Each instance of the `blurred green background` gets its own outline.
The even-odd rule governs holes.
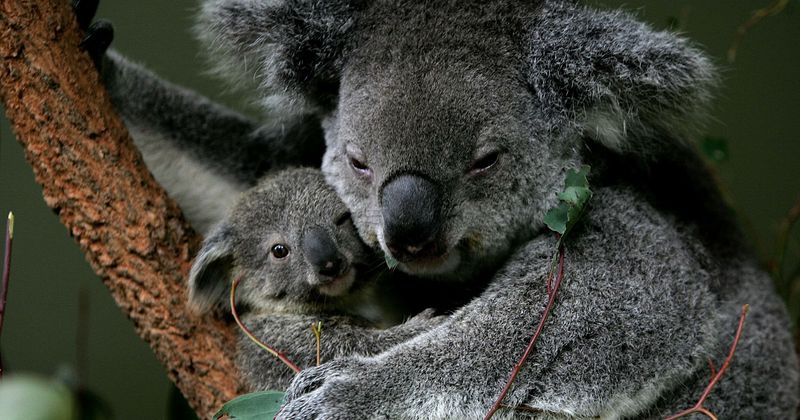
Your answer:
[[[12,209],[17,217],[12,276],[1,351],[9,372],[37,372],[50,375],[61,365],[84,366],[85,383],[110,403],[118,419],[166,419],[170,385],[161,366],[118,309],[63,226],[42,201],[41,192],[4,117],[0,116],[0,211],[4,215]],[[723,140],[729,156],[716,164],[720,180],[742,217],[757,248],[764,258],[773,254],[779,224],[800,193],[800,2],[793,0],[785,10],[753,27],[742,41],[735,63],[727,63],[726,52],[734,39],[737,27],[749,18],[753,10],[770,5],[772,1],[664,1],[594,1],[603,7],[626,7],[659,28],[675,27],[704,47],[721,68],[724,86],[719,92],[707,136]],[[143,1],[102,0],[98,16],[112,21],[116,31],[115,48],[170,80],[192,88],[232,106],[246,107],[244,100],[226,94],[221,84],[203,75],[204,66],[190,29],[197,0]],[[787,267],[793,267],[800,258],[800,233],[796,229],[791,236]],[[84,293],[88,322],[79,323],[79,296]],[[86,341],[78,339],[80,327],[86,331]]]

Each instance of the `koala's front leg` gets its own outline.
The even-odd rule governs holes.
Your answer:
[[[541,243],[540,268],[510,273],[507,281],[489,289],[485,294],[451,316],[439,326],[416,338],[392,348],[376,357],[347,357],[306,370],[296,377],[287,393],[288,403],[279,414],[281,419],[345,418],[405,418],[426,419],[449,418],[479,418],[487,410],[524,345],[525,337],[537,313],[543,308],[545,294],[543,285],[549,241]]]
[[[376,329],[357,319],[347,316],[320,316],[297,314],[263,315],[247,319],[246,323],[257,337],[272,346],[285,353],[289,359],[303,369],[316,365],[316,343],[310,327],[313,323],[322,322],[322,330],[320,348],[322,361],[330,361],[340,357],[356,354],[365,355],[373,355],[412,338],[442,323],[446,318],[433,316],[433,310],[426,310],[402,324],[386,329]],[[242,334],[239,341],[237,360],[239,367],[247,382],[252,390],[286,389],[292,376],[291,371],[275,358],[253,343]]]
[[[565,277],[547,324],[504,403],[510,407],[521,404],[556,415],[629,417],[639,415],[672,387],[699,372],[720,338],[696,332],[720,330],[713,296],[706,287],[707,277],[671,231],[655,229],[646,233],[618,221],[605,229],[619,239],[598,238],[591,235],[568,244]],[[288,403],[279,418],[294,419],[325,418],[482,418],[494,402],[542,316],[547,299],[545,277],[556,242],[550,238],[538,238],[519,251],[493,281],[485,293],[451,316],[448,321],[415,339],[399,345],[375,357],[348,357],[302,372],[287,391]],[[641,249],[660,249],[665,256],[655,259]],[[512,413],[504,409],[497,418]]]

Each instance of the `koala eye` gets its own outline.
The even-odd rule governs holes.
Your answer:
[[[476,175],[481,173],[491,168],[496,164],[498,160],[500,155],[500,151],[496,150],[484,155],[475,160],[470,166],[468,173],[471,175]]]
[[[340,226],[347,222],[347,221],[351,219],[352,214],[348,211],[347,211],[338,216],[335,220],[335,225]]]
[[[368,165],[364,163],[363,153],[361,151],[358,147],[349,143],[346,147],[346,152],[350,165],[356,173],[361,176],[370,177],[372,174],[372,169]]]
[[[271,251],[272,255],[276,258],[281,259],[286,257],[289,253],[289,249],[286,245],[282,244],[276,244],[272,246]]]
[[[368,166],[358,159],[351,156],[349,157],[350,163],[352,167],[358,174],[367,176],[371,175],[372,171]]]

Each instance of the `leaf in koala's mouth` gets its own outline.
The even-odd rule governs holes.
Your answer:
[[[397,267],[399,265],[399,261],[397,260],[392,256],[388,253],[385,253],[385,261],[389,269],[393,269]]]

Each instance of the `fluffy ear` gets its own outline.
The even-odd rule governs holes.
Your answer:
[[[267,105],[289,107],[296,111],[328,105],[337,96],[342,51],[353,28],[357,11],[364,6],[365,0],[208,0],[203,4],[196,27],[197,36],[209,47],[209,58],[218,74],[238,84],[256,81]]]
[[[594,10],[562,1],[552,1],[544,4],[533,28],[529,54],[529,83],[541,100],[547,103],[561,103],[587,136],[615,151],[654,155],[688,140],[701,129],[716,80],[714,68],[706,56],[686,40],[673,33],[656,31],[624,12]]]
[[[230,290],[231,278],[234,260],[232,248],[232,234],[227,224],[223,222],[213,228],[211,232],[204,241],[200,251],[194,261],[190,272],[188,285],[189,293],[189,306],[198,313],[207,313],[215,308],[227,306],[228,294]]]

